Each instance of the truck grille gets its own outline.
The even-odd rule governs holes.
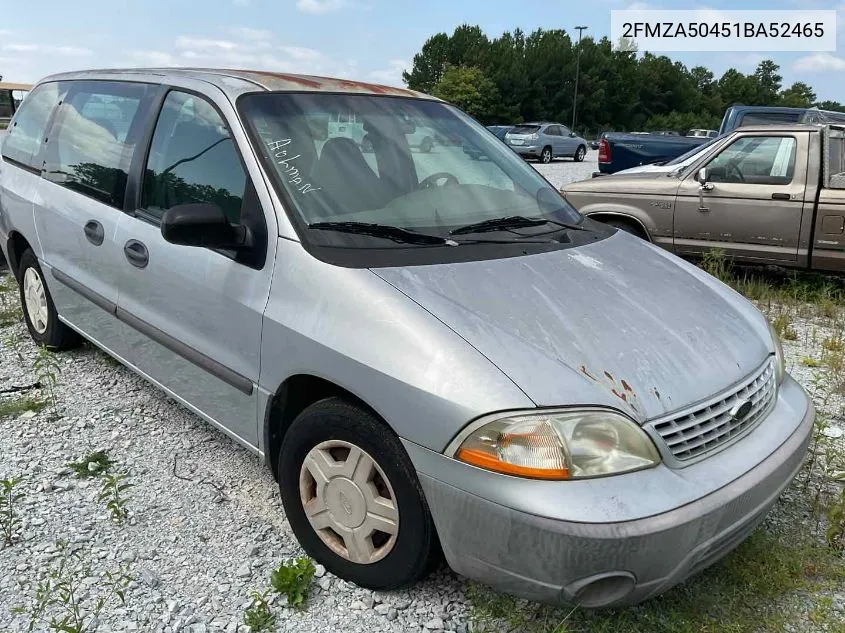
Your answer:
[[[758,370],[729,391],[704,404],[699,404],[651,423],[652,435],[657,435],[665,445],[660,448],[665,457],[669,455],[683,465],[712,452],[721,449],[756,426],[765,416],[774,402],[776,393],[774,360],[770,357]],[[742,406],[747,401],[750,405]]]

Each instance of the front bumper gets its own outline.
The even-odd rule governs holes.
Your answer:
[[[815,419],[814,408],[802,389],[788,376],[781,388],[776,406],[763,422],[745,438],[716,455],[676,472],[663,466],[647,471],[648,477],[637,478],[638,473],[578,482],[557,482],[560,505],[527,511],[525,500],[504,505],[465,490],[465,478],[488,474],[461,463],[462,477],[454,478],[455,470],[442,462],[440,470],[433,469],[435,461],[417,451],[411,451],[448,562],[456,572],[511,594],[547,602],[574,602],[590,608],[633,604],[663,592],[720,559],[742,542],[757,526],[802,465]],[[741,475],[690,501],[679,494],[676,499],[665,497],[671,486],[691,486],[717,480],[731,469],[744,469]],[[597,482],[594,502],[585,502],[581,493],[568,500],[566,486],[576,484],[584,491],[591,482]],[[505,499],[513,478],[497,475],[498,491],[485,496]],[[668,478],[666,485],[639,484],[650,479]],[[608,483],[618,485],[617,498],[608,498]],[[644,516],[628,521],[632,509],[642,507]],[[648,510],[661,503],[668,503],[667,510],[652,514]],[[571,519],[548,518],[549,514],[568,515]],[[638,485],[626,485],[628,477]]]

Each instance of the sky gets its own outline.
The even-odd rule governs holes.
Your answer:
[[[438,32],[450,32],[461,23],[478,24],[491,38],[518,27],[528,32],[537,28],[570,30],[577,25],[588,25],[586,34],[599,38],[610,33],[610,10],[629,8],[668,9],[836,9],[838,13],[837,53],[666,53],[689,66],[701,64],[710,67],[718,77],[729,67],[751,73],[762,58],[770,57],[780,64],[785,86],[800,80],[812,85],[819,99],[845,100],[845,0],[650,0],[646,2],[623,0],[431,0],[153,0],[0,0],[0,73],[6,81],[33,82],[51,73],[86,68],[154,66],[218,66],[276,70],[350,78],[401,86],[401,75],[428,37]]]

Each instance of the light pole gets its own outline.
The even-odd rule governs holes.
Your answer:
[[[580,47],[582,35],[582,32],[588,28],[587,26],[576,26],[575,28],[579,33],[577,48],[576,63],[576,71],[573,104],[573,109],[571,129],[574,133],[575,129],[576,120],[577,98],[578,86],[580,67],[580,57],[581,51]]]

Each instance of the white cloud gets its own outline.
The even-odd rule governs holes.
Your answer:
[[[791,67],[795,72],[810,73],[820,73],[832,71],[841,71],[845,70],[845,59],[836,56],[828,52],[819,52],[796,59],[793,63]]]
[[[624,9],[629,10],[650,10],[654,8],[652,5],[646,2],[636,1],[631,3]]]
[[[51,51],[64,56],[71,56],[76,57],[89,56],[93,54],[91,50],[86,48],[73,46],[58,46],[56,47],[49,47]]]
[[[347,5],[347,0],[297,0],[297,8],[302,12],[312,14],[323,14],[338,10]]]
[[[16,44],[13,43],[9,44],[4,44],[0,49],[5,51],[18,52],[32,52],[38,50],[38,46],[31,44]]]
[[[403,86],[402,73],[409,65],[405,60],[389,60],[387,68],[382,69],[369,72],[369,78],[379,83],[396,86]]]
[[[302,61],[314,61],[323,58],[323,54],[313,49],[303,47],[291,46],[282,46],[278,49],[295,60]]]
[[[130,51],[129,54],[133,60],[144,66],[174,66],[178,64],[170,53],[160,51],[148,50],[146,51]]]
[[[271,31],[262,29],[258,29],[247,27],[235,27],[231,29],[232,33],[242,39],[255,42],[260,42],[272,39],[273,35]]]
[[[198,50],[203,51],[234,51],[240,46],[233,42],[225,40],[216,40],[210,39],[194,38],[183,36],[179,36],[176,41],[176,47],[182,49]]]

